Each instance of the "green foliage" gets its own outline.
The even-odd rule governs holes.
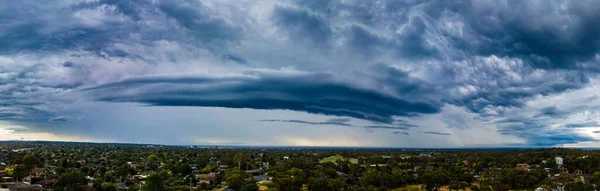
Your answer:
[[[423,182],[425,185],[426,189],[431,190],[436,190],[440,188],[445,185],[449,184],[450,182],[449,172],[443,168],[439,168],[435,171],[427,171],[427,172],[423,174],[423,179],[422,177]]]
[[[147,159],[149,161],[157,161],[158,159],[158,157],[156,155],[152,154],[148,156]]]
[[[570,183],[565,185],[564,189],[570,191],[583,191],[594,190],[594,189],[593,185],[589,184],[590,183],[586,184],[581,182],[573,182],[575,183]]]
[[[167,191],[190,191],[190,190],[189,186],[185,186],[182,185],[178,186],[171,186],[166,188]]]
[[[143,188],[143,190],[150,191],[165,191],[166,189],[166,188],[163,177],[157,174],[152,174],[147,177],[146,182]]]
[[[116,191],[117,189],[115,185],[111,183],[107,182],[105,182],[101,184],[101,187],[102,191]]]
[[[596,186],[600,186],[600,172],[598,171],[597,171],[593,173],[591,179],[591,181],[592,183],[598,185]]]
[[[245,185],[246,181],[243,177],[242,175],[238,174],[234,174],[229,176],[228,176],[226,180],[228,187],[235,190],[239,190]]]
[[[253,182],[252,182],[250,183],[249,183],[243,186],[240,190],[241,191],[259,191],[259,188],[257,184]]]
[[[32,169],[36,166],[40,166],[42,164],[40,160],[32,154],[28,154],[23,157],[23,162],[22,164],[26,167],[30,169]]]
[[[272,190],[330,190],[334,191],[361,190],[421,190],[425,188],[431,190],[447,187],[452,190],[464,190],[469,188],[474,191],[483,190],[532,190],[538,187],[551,189],[561,185],[568,185],[568,189],[588,189],[591,184],[600,184],[600,152],[572,149],[491,150],[440,151],[436,154],[421,156],[422,151],[398,150],[328,150],[228,149],[206,149],[175,147],[158,147],[105,145],[101,144],[89,146],[59,145],[40,145],[31,146],[39,149],[17,153],[12,152],[4,153],[6,165],[2,167],[7,175],[21,180],[30,174],[30,168],[45,164],[49,166],[45,171],[49,179],[60,179],[53,190],[71,189],[76,190],[85,184],[84,176],[88,175],[94,178],[93,188],[97,191],[112,190],[111,186],[116,186],[115,182],[123,182],[132,190],[137,190],[142,186],[144,190],[189,190],[190,179],[199,190],[212,190],[226,187],[242,190],[256,190],[256,183],[248,183],[252,176],[268,174],[273,180],[269,183],[261,183],[261,187],[267,185]],[[554,162],[554,156],[562,156],[565,160],[564,168],[572,173],[579,169],[585,174],[592,174],[591,180],[588,184],[578,183],[566,176],[548,178],[559,171]],[[197,183],[194,176],[208,173],[216,173],[212,185]],[[145,186],[130,175],[141,174],[145,172],[157,172],[146,179]],[[533,166],[528,170],[516,170],[515,165],[520,163],[527,163]],[[11,147],[23,148],[28,146],[6,146],[0,142],[0,147],[12,149]],[[360,163],[356,164],[346,159],[358,159]],[[474,175],[480,175],[480,182],[476,182]],[[220,164],[229,165],[226,169],[219,168]],[[192,173],[192,167],[196,167],[197,173]],[[267,170],[260,169],[268,163]],[[323,162],[322,158],[334,161]],[[78,160],[87,160],[81,165]],[[246,173],[246,169],[254,170]],[[544,168],[550,168],[548,173]],[[289,159],[282,158],[289,155]]]
[[[87,184],[87,180],[84,173],[76,169],[69,169],[67,172],[60,176],[54,186],[56,189],[75,190],[83,190],[85,185]]]

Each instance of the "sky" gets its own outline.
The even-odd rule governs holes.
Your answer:
[[[351,0],[329,1],[272,1],[220,0],[216,1],[146,0],[29,1],[23,0],[0,4],[0,140],[40,140],[189,145],[422,147],[599,147],[600,143],[600,35],[600,1],[509,0],[497,1],[480,0],[468,1],[373,1]]]

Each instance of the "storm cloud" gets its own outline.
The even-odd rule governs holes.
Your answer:
[[[202,130],[220,131],[218,127],[238,120],[248,122],[248,129],[270,127],[284,123],[290,126],[328,126],[304,133],[302,138],[284,140],[306,140],[317,137],[330,128],[358,127],[382,131],[349,139],[389,146],[433,146],[419,140],[418,136],[439,135],[439,146],[469,146],[464,140],[501,141],[493,144],[541,146],[556,146],[595,142],[599,139],[600,79],[600,13],[595,9],[600,3],[595,1],[307,1],[272,2],[233,1],[126,1],[100,0],[96,1],[20,1],[0,6],[0,129],[17,126],[20,132],[35,132],[84,137],[116,130],[138,132],[147,117],[156,120],[154,130],[178,122],[181,131]],[[179,123],[178,118],[194,121],[195,113],[171,114],[191,107],[205,111],[226,111],[201,122]],[[193,140],[185,133],[167,137],[146,131],[147,136],[114,139],[121,142],[153,140],[147,137],[159,137],[165,140]],[[155,113],[112,115],[121,107],[129,107]],[[237,140],[224,132],[217,142],[259,142],[264,140]],[[385,136],[402,135],[419,130],[400,140]],[[278,137],[289,137],[300,133],[278,132]],[[355,131],[348,128],[341,136],[349,136]],[[273,139],[269,144],[290,144]],[[103,116],[104,121],[90,116]],[[112,140],[108,132],[105,140]],[[266,116],[253,116],[256,112]]]
[[[264,109],[284,109],[319,114],[351,117],[385,123],[393,123],[393,116],[412,116],[420,114],[435,113],[439,111],[438,105],[424,102],[411,102],[387,93],[348,85],[336,80],[333,75],[325,73],[312,73],[292,74],[283,76],[257,73],[259,75],[234,77],[206,78],[152,77],[137,79],[130,79],[86,89],[99,100],[115,102],[136,102],[145,103],[156,106],[196,106]],[[121,95],[115,92],[123,92]]]

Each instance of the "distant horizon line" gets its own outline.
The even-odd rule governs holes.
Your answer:
[[[157,146],[184,147],[210,147],[233,148],[333,148],[356,149],[409,149],[416,150],[414,149],[425,150],[450,150],[454,149],[461,150],[483,150],[506,149],[549,149],[554,148],[571,149],[600,150],[600,147],[584,147],[548,146],[517,146],[513,145],[505,146],[485,146],[477,147],[479,146],[461,147],[400,147],[378,146],[313,146],[291,145],[254,145],[232,144],[167,144],[145,143],[121,142],[106,142],[84,141],[62,141],[40,140],[0,140],[0,143],[9,142],[27,142],[31,143],[35,142],[58,143],[69,143],[92,144],[117,144],[124,145]]]

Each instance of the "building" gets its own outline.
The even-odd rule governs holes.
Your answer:
[[[196,175],[196,179],[197,179],[199,184],[201,183],[212,184],[215,178],[215,174],[214,173],[210,173],[208,174],[202,174]]]
[[[521,170],[529,170],[530,166],[531,165],[525,164],[517,164],[516,167],[516,169]]]
[[[43,174],[45,169],[43,168],[35,168],[31,170],[30,174],[35,176],[39,176]]]
[[[257,182],[270,180],[271,178],[269,176],[265,175],[257,175],[259,176],[254,176],[254,180]]]
[[[563,164],[564,161],[562,157],[555,157],[556,165],[557,163],[558,168],[561,168]]]
[[[31,185],[19,183],[15,184],[12,184],[8,185],[8,189],[11,191],[42,191],[47,190],[40,185]]]

